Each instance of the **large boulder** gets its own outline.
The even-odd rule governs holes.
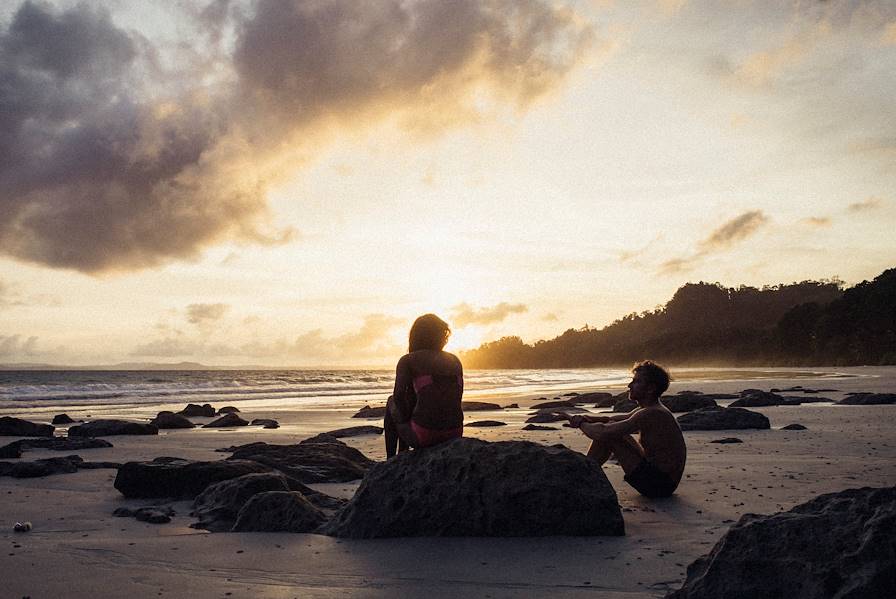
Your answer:
[[[404,453],[376,465],[368,472],[352,500],[322,531],[340,537],[365,538],[415,536],[536,536],[559,535],[624,535],[624,525],[616,494],[597,462],[561,446],[549,447],[525,441],[487,442],[472,438],[461,438],[425,449]]]
[[[62,424],[62,425],[75,423],[76,421],[74,420],[65,413],[63,413],[54,416],[51,422],[53,425]]]
[[[324,513],[313,505],[301,492],[289,491],[270,491],[253,495],[240,511],[232,530],[236,532],[287,532],[304,533],[316,531],[326,520]]]
[[[766,429],[770,429],[770,423],[767,417],[760,413],[741,408],[733,407],[726,408],[715,406],[689,412],[678,417],[678,423],[683,431],[710,430]]]
[[[360,479],[375,462],[357,450],[326,434],[321,434],[292,445],[280,445],[258,442],[234,448],[233,455],[227,459],[244,460],[251,460],[268,466],[304,483],[345,482]]]
[[[742,392],[741,398],[732,402],[728,407],[760,407],[784,405],[786,403],[784,398],[780,395],[773,393],[755,389],[750,389]]]
[[[122,435],[158,435],[158,428],[152,424],[110,419],[100,419],[71,427],[68,432],[69,436],[82,437],[96,437]]]
[[[5,416],[0,417],[0,436],[42,437],[49,437],[53,436],[55,430],[54,426],[47,424],[36,423],[21,419]]]
[[[730,529],[708,554],[698,559],[688,567],[686,580],[682,588],[668,595],[667,599],[698,599],[772,597],[803,599],[896,598],[896,487],[852,489],[820,496],[789,511],[767,516],[746,514]]]
[[[563,413],[545,412],[540,412],[526,419],[525,423],[548,423],[567,420],[567,417]]]
[[[120,467],[114,483],[115,488],[127,498],[167,498],[192,499],[201,493],[211,484],[251,473],[270,472],[270,468],[259,463],[246,460],[193,461],[176,458],[162,457],[149,462],[128,462]]]
[[[177,413],[186,417],[213,417],[217,415],[217,411],[214,407],[207,403],[202,405],[190,403],[182,410]]]
[[[185,417],[179,414],[169,411],[162,411],[157,414],[157,416],[149,422],[159,429],[178,429],[191,428],[195,427],[195,424]]]
[[[213,421],[206,424],[201,428],[223,428],[243,426],[248,426],[249,422],[243,419],[236,414],[231,412],[232,413],[227,413]]]
[[[217,532],[230,530],[235,522],[240,510],[251,497],[258,493],[269,491],[290,491],[290,486],[286,476],[279,472],[263,472],[248,474],[211,484],[194,499],[192,514],[200,520],[191,526]]]
[[[858,393],[852,394],[837,402],[842,405],[883,405],[896,403],[896,394],[888,393]]]
[[[703,394],[696,394],[680,394],[669,396],[664,396],[659,399],[665,407],[674,413],[686,412],[707,407],[717,406],[716,401],[712,398]]]
[[[386,406],[372,407],[366,405],[351,417],[353,418],[376,418],[380,419],[384,417],[386,412]]]
[[[78,451],[86,449],[103,448],[110,448],[114,446],[106,440],[89,437],[45,437],[41,438],[22,439],[5,446],[8,448],[15,446],[21,450],[30,449],[46,449],[56,451]],[[0,448],[1,453],[3,448]]]

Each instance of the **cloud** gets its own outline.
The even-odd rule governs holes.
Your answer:
[[[286,243],[296,232],[272,227],[265,197],[268,185],[297,165],[297,154],[312,156],[335,130],[363,127],[385,119],[397,119],[410,128],[432,132],[477,120],[482,99],[522,110],[560,85],[591,45],[593,32],[572,10],[539,0],[378,1],[294,2],[259,0],[244,8],[219,1],[200,11],[179,3],[195,19],[183,27],[197,29],[193,47],[182,41],[174,53],[133,31],[116,26],[107,10],[84,3],[63,11],[25,1],[0,31],[0,210],[0,253],[28,262],[91,273],[139,269],[198,256],[203,248],[227,239],[250,243]],[[232,52],[222,53],[220,40],[230,40]]]
[[[876,197],[869,197],[868,199],[861,201],[849,204],[847,208],[848,211],[854,213],[859,213],[877,209],[883,206],[883,200]]]
[[[554,313],[547,313],[542,316],[542,320],[552,322],[558,321],[559,317]]]
[[[190,323],[199,325],[205,323],[216,321],[223,317],[229,308],[228,304],[218,303],[207,304],[203,303],[191,304],[187,306],[186,311],[188,320]]]
[[[821,228],[822,227],[829,227],[831,224],[831,218],[827,217],[809,217],[802,220],[801,222],[809,226]]]
[[[517,313],[523,313],[528,311],[528,307],[523,304],[511,304],[506,302],[502,302],[494,306],[476,309],[466,303],[462,303],[452,308],[452,314],[451,319],[454,325],[459,328],[469,325],[487,325],[502,321],[510,315]]]
[[[22,335],[0,335],[0,357],[10,358],[13,357],[19,358],[25,356],[33,356],[37,354],[37,343],[38,339],[35,335],[23,340]]]
[[[880,38],[881,42],[885,45],[896,45],[896,21],[887,24],[881,34]]]
[[[728,221],[714,230],[705,238],[698,243],[696,251],[689,256],[676,257],[661,263],[657,270],[658,274],[665,275],[673,275],[690,271],[706,257],[712,254],[724,252],[737,243],[752,235],[769,221],[768,217],[760,210],[746,212]]]
[[[754,53],[745,58],[741,64],[735,69],[732,75],[740,83],[755,87],[760,87],[765,85],[788,69],[801,63],[809,54],[816,41],[817,36],[805,36],[790,40],[778,47]]]
[[[735,243],[752,235],[769,220],[762,211],[757,210],[746,212],[730,220],[715,230],[706,238],[698,244],[702,254],[717,252],[726,249]]]

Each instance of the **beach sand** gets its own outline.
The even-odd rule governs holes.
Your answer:
[[[645,500],[623,482],[621,468],[608,463],[604,470],[616,489],[626,525],[625,537],[461,538],[409,538],[357,541],[306,534],[272,533],[210,533],[191,529],[190,502],[172,503],[177,513],[170,524],[154,525],[112,516],[114,508],[151,505],[153,500],[126,500],[112,487],[116,470],[100,469],[34,479],[0,478],[0,574],[3,597],[275,597],[548,597],[658,598],[683,583],[686,566],[711,548],[743,513],[772,513],[788,509],[819,494],[854,487],[896,485],[896,436],[892,424],[896,406],[805,405],[754,409],[770,417],[772,430],[686,432],[689,456],[685,476],[675,496],[665,500]],[[215,449],[249,442],[292,443],[325,430],[376,422],[350,418],[360,406],[340,404],[296,410],[262,407],[236,402],[245,418],[274,418],[281,422],[281,429],[176,430],[145,437],[109,437],[115,448],[76,451],[84,460],[121,462],[171,456],[198,459],[222,459]],[[686,389],[717,393],[798,385],[839,389],[822,395],[837,400],[849,391],[896,392],[896,368],[836,369],[853,377],[800,378],[785,369],[761,379],[699,374],[691,380],[680,373],[670,392]],[[467,421],[494,419],[508,424],[497,428],[468,428],[464,434],[488,440],[527,440],[587,451],[588,440],[575,430],[521,431],[529,406],[541,399],[511,395],[493,398],[502,405],[517,401],[521,409],[467,413]],[[144,406],[105,414],[93,408],[16,413],[17,417],[48,421],[52,414],[66,410],[72,416],[148,418],[160,409],[180,409],[183,403],[162,406]],[[374,459],[384,459],[381,435],[342,439]],[[326,493],[350,498],[359,483],[313,485]],[[66,454],[33,449],[23,454],[26,461]],[[32,532],[13,533],[15,521],[31,521]],[[744,443],[719,445],[710,440],[738,436]],[[809,430],[785,431],[779,427],[798,422]],[[16,440],[12,437],[0,437],[0,445]]]

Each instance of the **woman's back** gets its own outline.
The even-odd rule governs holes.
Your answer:
[[[457,357],[447,352],[435,350],[420,350],[407,354],[402,360],[405,364],[405,384],[409,384],[406,392],[413,395],[416,399],[413,403],[411,419],[421,426],[437,430],[455,429],[463,425],[463,416],[461,404],[463,390],[463,373],[461,363]]]

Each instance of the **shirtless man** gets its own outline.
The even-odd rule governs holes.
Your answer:
[[[629,413],[609,417],[577,415],[568,416],[571,426],[578,428],[593,441],[587,455],[602,464],[612,455],[617,459],[625,474],[624,480],[646,497],[667,497],[672,495],[681,480],[686,460],[686,447],[682,433],[675,417],[658,399],[669,386],[669,375],[662,367],[650,361],[645,361],[633,365],[633,378],[629,385],[629,397],[640,406]],[[631,436],[636,432],[640,432],[640,443]]]

